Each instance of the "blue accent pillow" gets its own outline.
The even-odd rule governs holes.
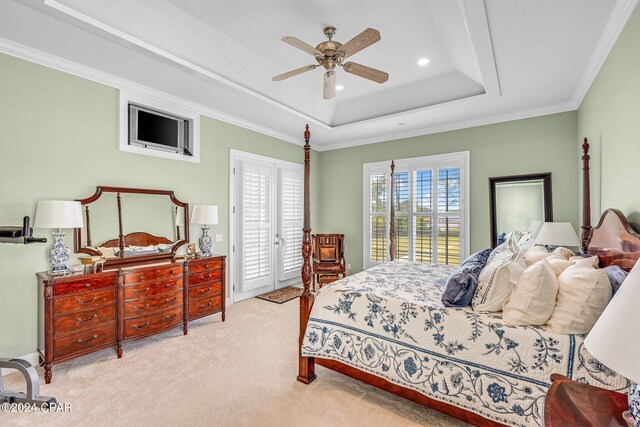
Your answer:
[[[475,293],[478,283],[478,278],[480,273],[486,264],[492,249],[486,249],[472,255],[463,262],[460,267],[451,274],[447,281],[446,286],[441,299],[443,304],[448,307],[463,307],[469,305]]]
[[[611,284],[612,289],[612,293],[615,295],[621,285],[628,275],[629,273],[624,270],[618,266],[612,265],[613,266],[608,266],[604,268],[607,275]]]

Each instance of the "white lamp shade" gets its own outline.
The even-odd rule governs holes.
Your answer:
[[[640,328],[640,311],[637,304],[640,300],[640,263],[637,262],[586,338],[584,344],[589,353],[602,363],[619,374],[636,383],[640,383]]]
[[[578,247],[581,244],[576,233],[572,225],[567,222],[545,222],[540,229],[536,238],[535,243],[541,245]]]
[[[191,217],[191,223],[197,224],[210,225],[218,225],[218,207],[210,205],[194,205]]]
[[[179,208],[176,210],[176,214],[175,225],[178,226],[184,226],[184,213],[183,208]]]
[[[34,228],[82,228],[83,224],[81,203],[77,201],[47,200],[37,202],[35,219],[34,224]]]

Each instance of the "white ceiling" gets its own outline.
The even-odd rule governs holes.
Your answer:
[[[405,0],[393,2],[384,0],[316,1],[274,0],[268,2],[251,0],[5,0],[0,3],[0,50],[127,90],[143,90],[158,97],[178,97],[202,113],[295,143],[302,143],[303,124],[310,123],[313,148],[325,150],[576,109],[638,0]],[[328,25],[338,28],[334,40],[344,43],[369,26],[380,31],[382,39],[349,59],[390,73],[389,81],[381,85],[337,69],[337,83],[345,87],[331,101],[322,99],[322,68],[276,83],[270,77],[315,62],[313,57],[281,41],[281,36],[294,36],[314,46],[326,39],[321,30]],[[422,56],[431,60],[425,68],[416,64]]]

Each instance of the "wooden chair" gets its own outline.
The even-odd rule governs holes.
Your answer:
[[[346,276],[346,271],[344,257],[344,234],[314,234],[312,237],[312,244],[313,250],[312,255],[313,259],[314,291],[316,282],[321,289],[323,284],[330,283],[341,278]]]

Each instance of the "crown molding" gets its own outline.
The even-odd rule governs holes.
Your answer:
[[[24,45],[12,41],[4,38],[0,38],[0,52],[31,62],[73,75],[123,91],[131,92],[152,98],[158,101],[171,103],[205,116],[291,143],[298,145],[303,145],[301,138],[296,138],[284,133],[275,131],[269,128],[208,107],[201,104],[195,103],[113,75]]]
[[[572,97],[572,101],[574,109],[578,109],[594,81],[612,49],[638,4],[638,0],[618,0],[607,22],[600,38],[590,58],[586,68],[576,88]]]
[[[543,116],[571,111],[575,111],[573,103],[570,101],[559,104],[512,113],[497,115],[455,123],[422,128],[393,135],[392,140],[387,136],[376,137],[327,145],[319,148],[314,146],[314,149],[321,152],[341,149],[370,144],[393,141],[403,139],[470,128],[518,120]]]

